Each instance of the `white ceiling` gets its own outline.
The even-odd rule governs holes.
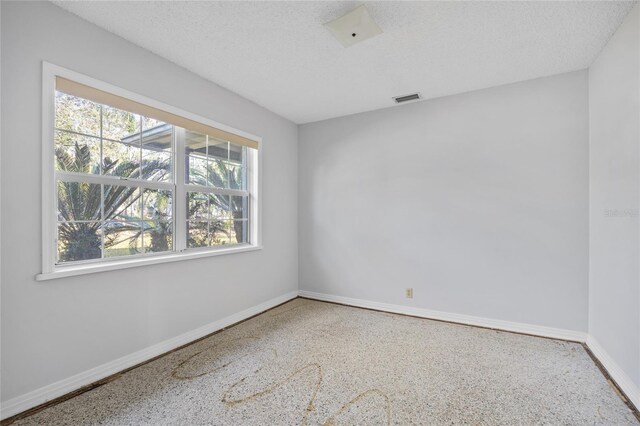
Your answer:
[[[426,98],[444,96],[588,67],[631,8],[634,2],[365,2],[369,12],[385,33],[348,48],[341,46],[322,24],[342,15],[363,3],[350,1],[306,2],[55,2],[60,6],[116,34],[247,98],[297,123],[303,123],[392,106],[391,97],[419,92]]]

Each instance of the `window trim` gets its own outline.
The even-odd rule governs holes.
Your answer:
[[[262,166],[263,144],[262,138],[181,109],[62,67],[43,61],[42,66],[42,239],[42,272],[34,277],[39,281],[98,272],[192,259],[258,250],[262,249]],[[53,143],[55,114],[55,85],[56,75],[61,77],[153,107],[166,111],[239,136],[257,141],[259,146],[254,155],[252,167],[248,168],[246,177],[250,195],[251,208],[249,214],[249,243],[175,251],[123,257],[113,260],[65,265],[55,265],[56,251],[55,247],[57,218],[55,205],[56,177],[54,162],[55,148]],[[177,201],[189,185],[179,185],[176,180],[171,186],[175,188],[174,197]],[[179,238],[186,243],[186,236],[179,233],[179,226],[175,226],[174,244],[178,247]],[[174,162],[176,177],[184,176],[184,170],[174,156]],[[186,210],[181,213],[177,211],[173,222],[177,225],[178,218],[186,219]],[[185,208],[184,203],[176,202],[176,208]],[[177,151],[181,146],[174,146]]]

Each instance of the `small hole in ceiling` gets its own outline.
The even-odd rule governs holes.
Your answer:
[[[356,37],[357,34],[356,33],[352,33],[352,37]]]

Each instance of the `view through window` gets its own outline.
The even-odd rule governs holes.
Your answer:
[[[110,258],[244,244],[250,243],[250,227],[251,189],[247,177],[250,172],[250,155],[255,155],[255,149],[210,135],[60,91],[55,92],[55,164],[57,215],[56,263],[84,262]],[[178,208],[178,203],[183,203],[184,208]],[[177,177],[178,170],[185,171]]]

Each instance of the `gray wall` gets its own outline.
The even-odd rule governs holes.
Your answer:
[[[588,276],[588,72],[577,72],[304,125],[299,129],[299,282],[302,290],[580,331],[587,331]],[[414,299],[404,299],[404,287],[414,287]]]
[[[2,323],[1,384],[3,401],[131,353],[291,291],[297,290],[297,126],[290,122],[244,99],[122,39],[96,27],[49,3],[1,2],[2,50],[2,272]],[[41,60],[54,63],[260,136],[264,137],[263,176],[263,250],[259,251],[96,274],[38,283],[33,278],[41,269]]]
[[[640,281],[639,220],[638,216],[640,185],[640,8],[636,5],[601,53],[589,71],[590,117],[590,241],[589,332],[633,381],[640,387]]]

